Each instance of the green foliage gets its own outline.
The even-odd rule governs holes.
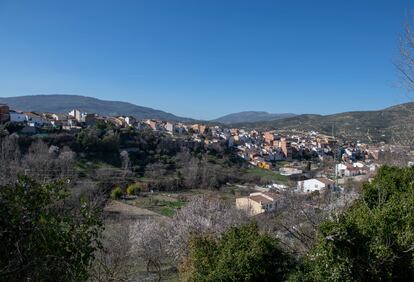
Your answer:
[[[10,134],[17,132],[18,132],[25,126],[19,123],[11,122],[6,122],[4,125],[4,129]]]
[[[346,212],[334,219],[323,223],[320,227],[318,238],[314,248],[306,258],[303,273],[297,276],[298,280],[317,281],[400,281],[412,280],[414,276],[414,168],[399,169],[392,167],[382,167],[372,182],[364,185],[361,199],[355,202]]]
[[[114,129],[115,127],[112,123],[104,121],[105,120],[96,120],[94,127],[98,129],[99,130],[105,131],[106,130]]]
[[[225,232],[219,240],[207,235],[201,236],[194,236],[190,239],[189,246],[189,255],[181,267],[181,278],[185,281],[280,281],[286,278],[289,271],[292,265],[290,257],[279,247],[278,241],[267,234],[260,234],[256,224],[252,223],[238,228],[234,227]]]
[[[112,130],[99,130],[96,128],[87,128],[78,133],[76,137],[76,140],[82,151],[91,152],[98,152],[103,153],[114,152],[118,152],[120,140],[119,134]]]
[[[115,187],[111,192],[111,198],[113,199],[117,199],[121,198],[123,194],[121,188],[119,187]]]
[[[139,184],[140,183],[132,183],[134,184],[130,184],[127,188],[127,190],[126,190],[128,195],[132,196],[136,195],[140,195],[139,194],[141,190]]]
[[[98,239],[102,226],[98,210],[91,208],[85,201],[79,209],[65,207],[65,199],[69,196],[62,183],[40,184],[25,177],[21,177],[15,184],[0,187],[0,280],[25,281],[86,281],[88,277],[88,269],[96,251],[100,244]]]
[[[279,183],[286,184],[288,181],[288,177],[280,174],[281,173],[277,172],[256,167],[252,167],[248,169],[247,170],[247,176],[256,177],[257,177],[265,181],[269,181]]]

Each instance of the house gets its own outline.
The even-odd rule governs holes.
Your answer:
[[[336,175],[339,177],[351,177],[359,175],[364,174],[369,170],[364,164],[360,163],[354,163],[353,165],[349,164],[345,164],[341,163],[336,165]]]
[[[10,120],[10,110],[8,106],[4,104],[0,104],[0,123],[4,123]]]
[[[204,134],[207,128],[205,125],[197,124],[193,124],[191,127],[195,133]]]
[[[146,120],[145,123],[148,124],[153,131],[157,131],[158,129],[158,125],[157,121],[153,120]]]
[[[275,210],[277,206],[277,202],[279,198],[279,195],[274,193],[268,192],[255,192],[257,193],[252,193],[247,197],[236,198],[236,209],[244,210],[251,216],[267,212],[270,212]]]
[[[127,124],[127,125],[132,126],[136,123],[136,119],[134,117],[130,116],[126,116],[124,119]]]
[[[121,126],[132,126],[136,123],[136,119],[134,117],[130,116],[119,116],[118,119],[123,121],[123,125]]]
[[[263,137],[266,143],[270,144],[271,143],[275,140],[275,137],[273,132],[264,132]]]
[[[174,133],[175,129],[175,128],[174,124],[170,122],[166,122],[164,128],[165,126],[165,130],[170,133]]]
[[[26,122],[26,115],[22,112],[20,112],[12,110],[9,112],[10,116],[10,121],[12,122],[21,123]]]
[[[25,113],[27,123],[32,125],[33,126],[41,126],[46,123],[46,120],[41,116],[33,112],[25,112],[24,115]]]
[[[68,120],[68,116],[65,114],[54,113],[50,116],[54,119],[52,120],[59,121],[66,121]]]
[[[293,152],[292,151],[292,145],[290,141],[289,141],[285,138],[281,138],[280,143],[279,141],[279,146],[281,149],[284,155],[286,160],[291,161],[292,159]]]
[[[316,178],[300,181],[298,181],[298,184],[297,189],[301,191],[307,193],[316,191],[320,191],[326,189],[334,189],[335,187],[335,182],[329,179],[324,177],[319,177],[321,178]]]
[[[83,115],[81,111],[77,109],[74,109],[68,113],[69,116],[75,119],[79,122],[82,122],[83,121],[83,117],[82,117]]]
[[[280,174],[286,176],[294,175],[295,174],[299,174],[303,173],[303,171],[299,169],[292,167],[283,167],[279,169]]]

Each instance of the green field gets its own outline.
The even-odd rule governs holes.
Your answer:
[[[259,168],[257,167],[252,167],[247,170],[247,173],[253,176],[257,176],[262,178],[263,179],[271,181],[282,184],[286,184],[288,182],[288,178],[287,177],[282,175],[278,172],[273,171]]]
[[[175,215],[176,211],[183,207],[185,205],[185,201],[179,197],[175,194],[161,193],[156,193],[152,194],[149,194],[144,197],[141,196],[137,198],[132,200],[128,200],[127,203],[132,205],[152,211],[164,216],[171,217]]]

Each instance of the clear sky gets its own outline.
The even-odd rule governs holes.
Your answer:
[[[406,101],[406,92],[396,86],[398,76],[392,64],[398,53],[398,38],[401,33],[404,20],[414,8],[414,1],[402,0],[337,0],[270,1],[252,0],[190,0],[186,1],[170,0],[67,0],[0,0],[0,97],[34,94],[47,94],[60,93],[86,95],[108,100],[120,100],[164,110],[178,115],[206,119],[215,118],[228,113],[249,110],[262,110],[272,112],[317,113],[325,114],[353,110],[378,109]]]

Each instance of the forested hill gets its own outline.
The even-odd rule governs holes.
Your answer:
[[[8,104],[12,109],[16,109],[26,111],[53,112],[58,113],[66,113],[75,108],[86,112],[95,113],[106,116],[130,115],[140,119],[152,118],[156,119],[187,122],[193,121],[192,119],[181,117],[162,111],[125,102],[115,101],[107,101],[85,96],[56,94],[57,95],[36,95],[0,98],[0,103]]]
[[[308,114],[300,115],[284,119],[264,122],[246,123],[233,124],[233,126],[268,130],[274,129],[279,130],[318,131],[327,134],[334,132],[335,136],[356,140],[367,141],[390,141],[403,142],[410,139],[414,136],[414,103],[407,103],[376,111],[363,111],[347,112],[330,115],[316,115]]]

